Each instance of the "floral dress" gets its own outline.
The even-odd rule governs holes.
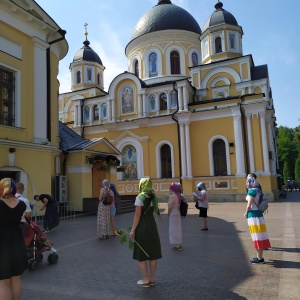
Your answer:
[[[105,205],[103,204],[103,200],[105,197],[107,192],[106,191],[103,187],[100,191],[101,192],[103,196],[101,200],[99,200],[98,210],[97,217],[97,236],[100,238],[104,238],[110,236],[108,235],[112,235],[112,232],[110,224],[110,205]]]

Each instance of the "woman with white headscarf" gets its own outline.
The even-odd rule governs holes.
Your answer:
[[[103,188],[100,189],[99,200],[97,219],[97,234],[100,240],[101,239],[108,239],[110,235],[112,235],[111,227],[110,224],[110,204],[106,205],[103,203],[105,203],[105,199],[109,192],[114,197],[113,193],[110,188],[110,184],[109,184],[108,180],[104,179],[102,183],[103,183]]]
[[[247,177],[246,182],[246,186],[248,190],[248,193],[246,197],[247,202],[246,211],[244,215],[247,218],[248,226],[254,246],[257,252],[256,257],[250,260],[250,263],[254,264],[265,263],[263,256],[263,250],[271,247],[267,232],[264,218],[262,212],[258,209],[259,201],[260,197],[262,196],[262,192],[260,184],[256,181],[256,176],[254,173],[250,173]]]

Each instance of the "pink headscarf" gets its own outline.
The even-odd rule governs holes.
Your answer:
[[[172,183],[170,187],[169,188],[170,191],[174,192],[177,196],[179,200],[179,204],[181,201],[181,195],[180,193],[181,189],[181,185],[176,183]]]

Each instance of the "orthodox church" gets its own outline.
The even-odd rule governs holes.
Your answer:
[[[83,47],[76,52],[70,65],[71,79],[71,92],[59,94],[59,114],[60,126],[69,128],[86,140],[104,139],[116,149],[112,154],[118,167],[112,167],[103,174],[103,171],[109,162],[97,154],[89,152],[86,165],[69,165],[65,175],[74,182],[84,167],[91,178],[82,176],[83,183],[93,182],[91,197],[97,197],[102,179],[106,178],[115,183],[120,195],[133,195],[138,193],[139,178],[150,177],[153,181],[154,190],[162,201],[168,198],[169,185],[173,182],[180,182],[188,199],[199,181],[205,183],[211,200],[220,201],[240,201],[245,199],[245,176],[250,172],[256,173],[265,193],[271,200],[278,199],[275,113],[270,85],[267,65],[256,66],[251,54],[244,55],[242,42],[243,30],[234,16],[223,8],[223,3],[218,1],[212,9],[212,13],[201,28],[193,16],[181,7],[173,4],[170,0],[161,0],[144,14],[137,23],[125,49],[128,66],[128,70],[114,78],[106,92],[104,88],[105,64],[91,47],[86,35]],[[73,184],[74,197],[77,191]]]

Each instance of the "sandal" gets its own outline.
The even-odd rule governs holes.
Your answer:
[[[209,228],[205,227],[200,230],[202,231],[207,231],[208,229]]]
[[[150,286],[155,286],[156,284],[156,282],[155,281],[151,282],[150,280],[149,284],[150,282]]]
[[[150,282],[144,282],[143,280],[139,280],[138,282],[137,280],[137,285],[138,287],[142,287],[146,288],[150,287]]]

